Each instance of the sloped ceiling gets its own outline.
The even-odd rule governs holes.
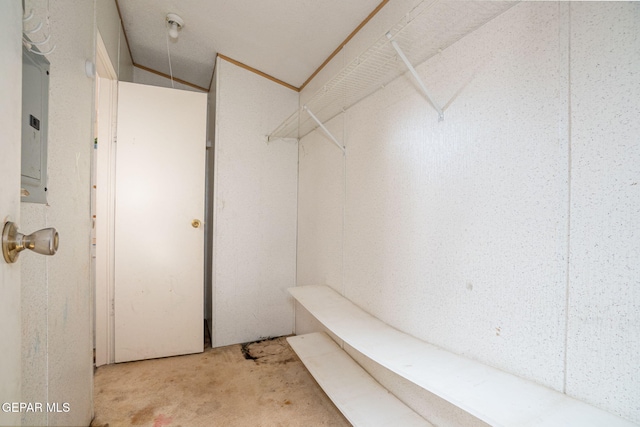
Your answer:
[[[218,53],[258,70],[295,87],[300,87],[338,46],[374,11],[385,2],[378,0],[244,0],[224,1],[220,0],[117,0],[118,5],[134,63],[174,77],[204,88],[208,88],[212,77],[215,59]],[[166,13],[176,13],[186,22],[177,41],[167,37]],[[168,50],[171,58],[171,71],[169,65]]]

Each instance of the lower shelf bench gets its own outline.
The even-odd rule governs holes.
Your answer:
[[[330,331],[350,346],[375,362],[409,381],[449,402],[492,426],[571,426],[592,427],[634,426],[635,424],[559,392],[481,363],[444,350],[399,331],[372,316],[327,286],[302,286],[288,289],[290,293],[304,308]],[[318,363],[326,363],[319,359]]]
[[[338,408],[354,426],[372,427],[379,426],[432,426],[428,422],[403,403],[376,381],[330,338],[325,334],[320,332],[286,338],[288,342],[318,383]]]

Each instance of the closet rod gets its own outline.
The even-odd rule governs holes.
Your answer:
[[[389,39],[391,44],[407,67],[411,73],[418,84],[423,93],[438,113],[439,117],[439,121],[444,121],[444,112],[432,98],[417,72],[408,59],[395,40],[393,40],[390,32],[387,32],[386,35],[387,39]]]
[[[315,115],[310,111],[306,105],[302,107],[309,115],[320,127],[329,138],[341,149],[344,154],[345,152],[345,147],[340,144],[337,140],[331,133]]]

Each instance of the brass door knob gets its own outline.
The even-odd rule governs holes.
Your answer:
[[[37,231],[29,235],[25,235],[19,232],[14,222],[7,222],[4,226],[2,236],[2,250],[4,258],[7,263],[12,263],[16,262],[21,251],[28,249],[40,254],[47,255],[53,255],[57,252],[59,241],[59,236],[57,231],[53,228],[48,228]]]
[[[197,219],[193,219],[191,223],[192,227],[195,228],[199,228],[201,225],[201,221]]]

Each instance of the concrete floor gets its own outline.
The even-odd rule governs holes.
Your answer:
[[[236,345],[213,349],[207,348],[204,353],[191,355],[102,366],[96,370],[94,382],[94,407],[95,417],[91,425],[95,427],[138,426],[162,427],[167,426],[226,426],[350,426],[348,422],[327,397],[283,338],[276,339],[245,345]]]

